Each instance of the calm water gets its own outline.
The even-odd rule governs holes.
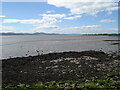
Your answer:
[[[41,52],[39,53],[47,53],[65,51],[76,51],[93,50],[102,50],[106,52],[113,51],[117,51],[118,49],[118,45],[111,45],[111,43],[117,42],[115,41],[103,41],[106,40],[118,40],[118,37],[108,36],[77,36],[53,35],[22,35],[20,36],[2,36],[2,40],[0,44],[0,49],[2,49],[2,58],[9,58],[10,56],[13,57],[18,57],[25,56],[25,54],[32,55],[37,55],[36,49],[37,50]]]

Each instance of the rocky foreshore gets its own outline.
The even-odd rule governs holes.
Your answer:
[[[106,53],[102,51],[95,51],[90,50],[90,51],[75,52],[71,51],[71,52],[52,53],[40,55],[24,57],[12,58],[2,60],[2,81],[3,87],[7,86],[8,85],[14,85],[23,84],[31,85],[37,83],[44,83],[52,81],[58,82],[61,81],[72,80],[77,81],[85,79],[86,80],[92,80],[94,77],[94,79],[107,80],[112,79],[113,81],[120,82],[120,62],[119,58],[120,54],[118,52],[110,53]]]

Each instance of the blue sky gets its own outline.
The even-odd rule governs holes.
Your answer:
[[[79,34],[98,33],[117,33],[118,31],[118,16],[117,3],[105,3],[107,2],[101,3],[104,1],[103,0],[99,3],[93,3],[95,2],[90,3],[86,2],[84,5],[83,2],[74,2],[76,3],[70,2],[64,2],[64,0],[58,1],[57,2],[54,0],[49,0],[46,2],[3,2],[2,5],[2,15],[0,16],[2,19],[2,32],[25,32],[30,33],[39,32],[54,33],[73,34]]]

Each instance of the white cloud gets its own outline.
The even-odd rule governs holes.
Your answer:
[[[60,19],[65,17],[67,15],[63,14],[41,14],[42,18],[43,19],[27,19],[23,20],[17,19],[5,19],[4,18],[3,23],[16,23],[29,24],[33,24],[37,25],[40,24],[45,25],[43,24],[47,25],[54,24],[58,22],[57,18],[58,19]]]
[[[109,11],[111,11],[118,10],[120,7],[112,7],[110,8],[106,9]]]
[[[46,13],[54,13],[56,11],[53,10],[51,11],[46,11]]]
[[[60,21],[56,19],[58,19],[63,17],[66,15],[60,14],[51,14],[53,15],[49,14],[44,14],[42,18],[43,19],[27,19],[23,20],[17,19],[5,19],[4,18],[3,23],[17,23],[26,24],[30,24],[34,26],[34,28],[35,29],[31,30],[37,32],[35,31],[39,32],[44,31],[47,29],[52,29],[57,28],[59,27],[55,24]],[[9,27],[4,27],[4,29],[9,29]],[[5,30],[3,31],[7,31],[9,30]]]
[[[25,24],[36,24],[40,22],[40,20],[38,19],[30,19],[26,20],[20,20],[20,23]]]
[[[37,31],[42,30],[45,29],[43,30],[48,29],[54,29],[59,27],[55,25],[39,25],[37,26],[32,30]]]
[[[0,18],[3,18],[7,16],[5,16],[0,16]]]
[[[57,28],[57,26],[53,26],[52,25],[48,26],[40,26],[35,29],[48,29],[53,28]]]
[[[118,28],[105,28],[107,29],[98,28],[94,27],[91,25],[87,25],[85,28],[85,25],[83,29],[83,26],[75,27],[59,28],[55,29],[50,32],[50,33],[54,33],[67,34],[95,34],[108,33],[118,33]],[[88,28],[88,26],[90,26],[94,28]],[[86,27],[87,27],[87,28],[86,29]]]
[[[65,17],[67,15],[63,14],[41,14],[42,18],[43,19],[27,19],[23,20],[17,19],[5,19],[4,18],[3,23],[17,23],[26,24],[30,24],[36,27],[33,29],[36,31],[37,29],[37,31],[45,29],[51,29],[56,28],[59,26],[55,25],[60,22],[60,19]]]
[[[53,33],[68,34],[80,34],[87,33],[98,32],[101,26],[102,27],[101,25],[100,25],[85,25],[85,26],[71,27],[66,27],[64,28],[60,27],[56,27],[56,26],[52,28],[51,26],[51,30],[48,30],[48,31],[42,28],[37,27],[36,29],[35,27],[34,31],[38,32],[42,32]],[[101,32],[105,32],[103,31],[101,30]],[[46,27],[46,29],[47,29],[47,28]]]
[[[97,33],[98,28],[99,30],[101,26],[101,25],[83,25],[85,26],[72,27],[62,28],[55,32],[61,33],[70,34],[78,34],[89,33],[87,32],[91,33],[94,29]]]
[[[41,29],[43,31],[44,30],[45,32],[45,29],[53,29],[59,27],[55,24],[59,21],[57,19],[52,17],[53,18],[49,17],[45,17],[47,16],[43,17],[36,25],[35,23],[36,28],[35,26],[34,31],[41,32]]]
[[[101,22],[99,23],[109,23],[116,22],[116,20],[104,19],[99,21]]]
[[[41,20],[37,19],[30,19],[26,20],[14,19],[5,19],[4,18],[3,23],[16,23],[29,24],[35,24],[39,22]]]
[[[35,32],[47,32],[45,33],[51,32],[51,28],[52,30],[57,28],[59,27],[52,25],[48,25],[50,26],[38,26],[32,30]],[[49,29],[48,31],[46,30]]]
[[[54,18],[44,17],[41,19],[29,19],[25,20],[15,19],[5,19],[4,18],[3,23],[15,23],[28,24],[32,24],[34,25],[43,24],[41,25],[46,24],[53,24],[57,22],[58,21]]]
[[[52,17],[53,18],[44,16],[41,20],[39,24],[49,25],[53,25],[57,23],[59,21],[57,19]]]
[[[54,5],[57,7],[64,7],[70,9],[70,12],[73,14],[80,14],[78,15],[85,14],[96,15],[98,13],[104,11],[108,11],[109,12],[117,9],[118,5],[117,7],[118,4],[117,3],[113,3],[114,0],[71,0],[73,1],[69,0],[48,0],[47,2],[49,3],[47,4]]]
[[[1,0],[1,2],[46,2],[48,0]]]
[[[50,33],[55,33],[68,34],[77,34],[90,33],[99,31],[100,27],[103,27],[100,25],[86,25],[84,26],[71,27],[67,27],[63,28],[59,27],[50,31]],[[102,32],[104,32],[103,30]]]
[[[85,29],[89,30],[95,28],[99,28],[103,26],[100,25],[83,25],[85,26],[74,27],[70,27],[70,29],[75,30],[75,29],[78,30],[87,30]]]
[[[109,30],[116,31],[118,32],[118,28],[109,28]]]
[[[72,17],[65,17],[64,19],[72,20],[75,19],[82,17],[80,16],[74,16]]]
[[[0,25],[0,33],[3,32],[12,32],[16,29],[12,26],[6,26]]]
[[[3,2],[47,2],[47,0],[0,0]],[[107,1],[103,1],[105,2],[109,2],[111,0],[105,0]],[[84,2],[89,1],[87,0],[85,0],[84,1]],[[115,0],[117,2],[120,0]],[[94,0],[89,0],[90,1],[90,2]],[[83,0],[80,0],[82,1],[83,1]],[[76,1],[77,0],[75,0],[75,1]],[[99,1],[100,0],[98,0],[98,1]]]
[[[39,14],[44,17],[57,18],[62,18],[66,16],[65,14]]]
[[[5,19],[4,18],[3,23],[17,23],[21,21],[17,19],[16,19]]]
[[[84,26],[80,26],[80,28],[84,29],[89,28],[87,29],[94,28],[98,28],[102,26],[100,25],[88,25]]]

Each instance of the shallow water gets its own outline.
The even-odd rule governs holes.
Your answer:
[[[2,56],[1,58],[18,57],[33,55],[37,55],[39,53],[46,53],[66,51],[76,51],[93,50],[102,50],[106,52],[113,51],[118,51],[118,45],[112,45],[110,44],[118,42],[116,41],[103,41],[106,40],[118,40],[118,37],[116,36],[88,36],[66,35],[21,35],[17,36],[18,35],[14,36],[1,36],[0,37],[2,37],[2,40],[0,44],[0,48],[2,51]],[[39,52],[35,51],[38,50]]]

